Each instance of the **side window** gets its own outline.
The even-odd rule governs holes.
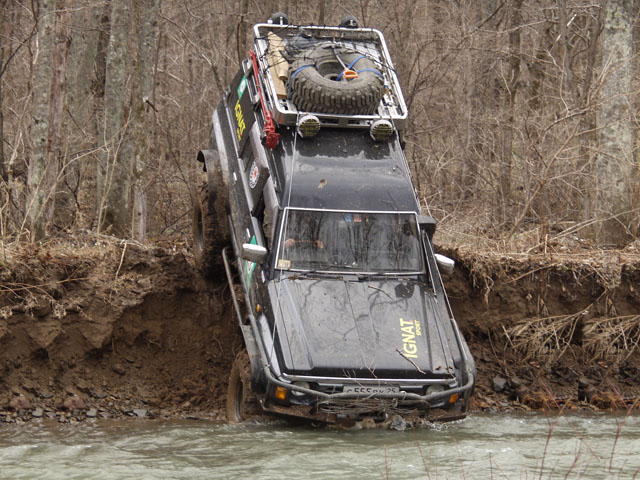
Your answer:
[[[263,189],[264,209],[263,222],[262,220],[263,231],[268,248],[270,251],[273,247],[274,238],[277,222],[277,215],[279,208],[277,196],[272,178],[268,178]]]

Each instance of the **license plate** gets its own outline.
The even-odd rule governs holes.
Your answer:
[[[360,395],[364,395],[389,394],[394,394],[399,393],[399,386],[386,386],[352,385],[344,386],[343,393],[352,393]]]

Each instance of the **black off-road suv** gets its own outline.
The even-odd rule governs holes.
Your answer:
[[[281,14],[268,23],[254,25],[254,46],[213,114],[210,144],[197,154],[207,177],[194,202],[194,250],[198,266],[209,276],[227,276],[246,348],[235,360],[230,379],[227,403],[228,420],[236,423],[250,414],[264,412],[328,422],[354,421],[368,417],[378,422],[401,416],[406,419],[450,419],[464,416],[475,381],[475,364],[453,316],[439,272],[452,271],[454,262],[433,252],[434,219],[422,215],[400,140],[407,118],[406,106],[381,32],[356,26],[352,18],[339,27],[289,25]]]

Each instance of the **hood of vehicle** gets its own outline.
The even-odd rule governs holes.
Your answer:
[[[423,282],[416,280],[383,279],[371,281],[350,281],[334,278],[309,278],[292,276],[270,284],[270,292],[275,315],[275,338],[281,371],[291,374],[330,377],[387,378],[446,378],[454,375],[454,359],[461,357],[449,318],[440,318],[441,307],[431,289]]]

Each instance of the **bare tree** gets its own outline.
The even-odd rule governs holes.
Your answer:
[[[72,29],[73,41],[70,47],[67,84],[68,107],[70,118],[70,124],[69,133],[81,131],[83,137],[95,136],[95,122],[90,122],[92,91],[92,82],[95,78],[94,66],[98,49],[101,22],[104,11],[104,6],[96,3],[92,0],[82,0],[82,2],[76,1],[77,8],[73,15],[71,27]]]
[[[504,118],[502,122],[502,142],[501,146],[499,184],[500,197],[499,201],[502,205],[502,222],[507,221],[509,205],[512,195],[512,179],[514,136],[514,132],[516,120],[516,96],[518,92],[520,83],[521,41],[522,17],[522,8],[523,0],[511,0],[509,7],[509,20],[507,25],[508,33],[508,52],[504,64],[501,68],[501,80],[499,84],[504,103]]]
[[[52,54],[53,63],[49,105],[50,120],[49,125],[49,147],[47,163],[47,175],[46,184],[50,190],[45,216],[46,228],[51,229],[55,220],[56,196],[59,182],[60,166],[64,153],[62,135],[64,125],[67,58],[71,41],[70,28],[70,11],[73,7],[73,0],[58,0],[56,7],[54,42]]]
[[[247,17],[249,8],[249,0],[241,0],[240,5],[239,20],[236,29],[236,39],[238,49],[237,53],[238,57],[237,59],[239,64],[246,57],[248,52],[247,43],[247,38],[250,32],[249,26],[247,21]]]
[[[138,40],[137,45],[136,65],[133,83],[132,99],[134,130],[133,194],[133,237],[140,241],[144,241],[146,236],[147,216],[147,200],[145,180],[146,167],[148,162],[149,148],[149,130],[152,123],[149,118],[153,115],[151,99],[153,87],[153,55],[157,24],[158,10],[161,0],[147,0],[143,2],[137,2],[135,8],[136,31]]]
[[[598,156],[596,167],[597,188],[594,214],[599,218],[603,219],[597,231],[597,237],[600,243],[620,243],[628,238],[630,214],[632,207],[630,200],[630,182],[633,177],[633,163],[632,159],[633,141],[631,126],[629,95],[631,91],[632,63],[632,2],[628,0],[608,0],[605,5],[604,15],[603,48],[603,63],[604,79],[601,92],[601,106],[599,118],[599,134],[600,152]]]
[[[46,180],[52,176],[47,173],[47,164],[51,147],[49,134],[50,130],[49,116],[52,72],[52,54],[54,45],[55,12],[56,0],[41,0],[34,3],[34,9],[33,13],[38,26],[38,30],[34,60],[34,66],[32,96],[32,117],[33,121],[31,129],[32,155],[29,164],[27,185],[28,189],[27,206],[26,210],[28,219],[31,239],[35,240],[43,238],[45,234],[45,205],[51,192],[52,185],[47,185]]]
[[[6,170],[4,154],[4,131],[3,102],[2,90],[3,74],[6,69],[5,58],[7,55],[4,51],[10,51],[6,45],[8,42],[3,35],[0,35],[0,178],[6,182],[8,178]],[[8,0],[2,0],[0,3],[0,30],[4,32],[8,30],[7,20],[8,16],[7,8]]]
[[[127,53],[130,13],[127,0],[112,0],[110,15],[110,36],[107,50],[106,63],[104,104],[104,134],[105,148],[98,164],[97,184],[98,200],[98,231],[110,230],[113,235],[128,237],[131,233],[130,207],[131,157],[123,149],[129,125],[129,112],[126,108],[127,90]]]
[[[92,0],[75,0],[70,22],[71,34],[73,40],[70,47],[66,78],[67,116],[65,135],[66,146],[68,153],[63,159],[64,163],[58,191],[56,223],[65,228],[91,228],[96,212],[96,174],[95,161],[98,146],[103,143],[98,132],[102,130],[102,104],[104,84],[104,67],[97,68],[104,63],[104,52],[98,54],[102,37],[105,47],[108,42],[108,21],[109,3]],[[103,17],[106,17],[106,28],[103,28]],[[98,81],[98,71],[102,73]]]

